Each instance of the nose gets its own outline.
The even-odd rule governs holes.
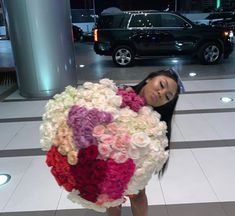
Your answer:
[[[158,93],[157,91],[159,98],[161,98],[166,94],[166,90],[164,89],[160,89],[159,91],[158,89]]]

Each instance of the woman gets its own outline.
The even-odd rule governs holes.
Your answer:
[[[166,70],[162,70],[155,72],[149,74],[145,79],[135,86],[129,87],[126,89],[133,90],[138,94],[145,98],[146,104],[152,106],[154,110],[161,114],[161,120],[166,122],[168,129],[167,136],[169,141],[168,150],[170,145],[171,129],[171,122],[172,118],[178,98],[179,93],[183,90],[183,86],[176,72],[172,69],[168,69]],[[136,196],[130,197],[131,207],[133,216],[147,216],[148,206],[147,197],[145,193],[145,189],[141,191]],[[108,216],[121,216],[121,206],[116,207],[108,208],[107,212]],[[161,172],[162,174],[166,166],[164,166]]]

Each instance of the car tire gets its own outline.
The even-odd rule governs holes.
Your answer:
[[[218,43],[214,42],[208,42],[204,44],[200,47],[198,54],[198,58],[199,57],[201,63],[204,64],[208,65],[213,64],[217,64],[221,62],[223,55],[221,46]]]
[[[134,61],[134,52],[132,48],[128,46],[124,45],[123,46],[119,46],[114,49],[112,56],[113,62],[120,67],[128,67],[132,65],[133,65]]]

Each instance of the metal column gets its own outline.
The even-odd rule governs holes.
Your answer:
[[[69,0],[64,0],[60,1],[56,0],[4,0],[4,5],[7,11],[7,16],[10,38],[12,45],[13,52],[17,75],[17,78],[20,94],[25,97],[36,98],[43,98],[50,97],[57,93],[61,92],[68,85],[76,85],[77,78],[76,75],[76,68],[74,51],[74,47],[72,39],[72,34],[70,8]]]

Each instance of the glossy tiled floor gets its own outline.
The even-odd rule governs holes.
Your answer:
[[[225,105],[219,101],[222,96],[229,96],[235,98],[235,81],[234,64],[235,56],[231,56],[224,64],[215,66],[202,66],[193,60],[179,61],[176,65],[179,69],[186,89],[185,93],[181,95],[177,106],[173,124],[172,147],[168,168],[161,180],[154,175],[146,189],[150,207],[149,216],[235,216],[235,135],[234,131],[235,125],[235,101]],[[8,184],[0,188],[0,216],[24,215],[67,216],[73,215],[86,216],[99,216],[103,214],[88,210],[67,200],[65,191],[58,187],[45,164],[45,153],[40,150],[39,139],[39,127],[46,100],[29,100],[21,97],[17,89],[0,103],[0,172],[11,174],[12,178]],[[92,44],[76,44],[76,52],[77,64],[86,64],[84,68],[78,68],[79,77],[78,84],[86,80],[95,80],[105,77],[113,79],[119,83],[132,83],[143,78],[148,72],[162,68],[167,68],[166,59],[148,60],[145,66],[143,60],[139,60],[134,67],[121,69],[114,67],[109,57],[95,56],[92,50]],[[125,202],[123,210],[123,216],[131,215],[129,202]],[[197,78],[190,78],[187,73],[193,71],[198,73]],[[171,60],[167,59],[168,63],[172,66]]]

